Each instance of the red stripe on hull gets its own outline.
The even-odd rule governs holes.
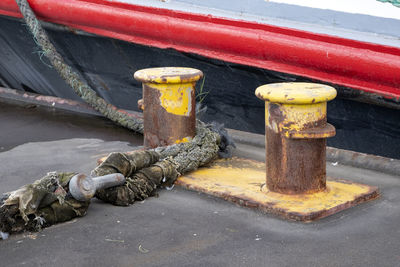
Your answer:
[[[253,66],[306,77],[346,86],[381,95],[400,101],[400,48],[356,41],[342,38],[256,23],[218,18],[208,16],[156,8],[137,6],[100,0],[72,0],[66,1],[44,0],[29,0],[33,9],[41,19],[52,22],[66,25],[100,35],[145,45],[163,48],[173,48],[180,51],[193,53],[230,62]],[[0,14],[17,17],[21,16],[14,0],[1,0],[0,5]]]

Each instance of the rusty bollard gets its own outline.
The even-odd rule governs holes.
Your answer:
[[[256,90],[256,96],[265,101],[266,161],[266,184],[269,191],[286,194],[298,194],[319,192],[326,189],[326,138],[334,136],[336,132],[334,126],[328,124],[326,115],[327,107],[327,101],[334,99],[337,93],[335,89],[326,85],[310,83],[278,83],[260,86]]]
[[[195,83],[204,75],[201,71],[193,68],[173,67],[164,67],[162,68],[150,68],[137,71],[134,75],[135,79],[142,82],[143,86],[143,102],[139,104],[143,110],[144,118],[144,147],[151,148],[189,141],[195,136]]]

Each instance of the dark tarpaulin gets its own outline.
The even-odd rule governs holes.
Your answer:
[[[67,62],[83,75],[84,79],[107,101],[123,109],[138,110],[137,102],[142,96],[141,84],[133,79],[133,73],[139,69],[164,66],[175,66],[192,67],[202,70],[205,75],[205,79],[203,91],[208,93],[202,104],[207,105],[207,112],[202,116],[202,121],[215,121],[226,124],[224,127],[264,134],[264,103],[255,97],[254,90],[259,86],[268,83],[290,81],[312,81],[305,78],[221,61],[167,49],[159,49],[101,37],[80,35],[73,32],[52,30],[48,31],[57,49]],[[334,86],[339,92],[337,99],[328,103],[328,122],[336,127],[338,135],[327,140],[329,146],[388,157],[400,159],[400,122],[400,110],[352,101],[362,98],[360,91]],[[38,49],[25,25],[17,20],[0,16],[0,84],[17,89],[78,100],[80,100],[52,68],[49,68],[45,57],[39,58]]]

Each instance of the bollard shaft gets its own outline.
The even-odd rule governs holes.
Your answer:
[[[166,88],[162,88],[158,85],[150,84],[143,84],[143,91],[144,105],[146,108],[144,111],[144,147],[154,148],[160,146],[164,146],[187,141],[195,135],[195,100],[193,84],[187,83],[188,84],[169,85]]]
[[[195,135],[195,84],[203,75],[201,71],[189,68],[183,68],[170,67],[166,68],[154,68],[137,71],[133,77],[143,83],[143,101],[141,105],[144,109],[144,146],[147,148],[152,148],[190,141]]]
[[[270,191],[287,194],[313,193],[325,190],[326,186],[326,138],[335,135],[335,128],[327,123],[326,112],[326,102],[336,96],[336,90],[329,86],[305,83],[281,83],[261,86],[256,91],[257,96],[265,101],[266,161],[266,185]]]
[[[289,194],[308,193],[316,192],[324,190],[326,186],[326,166],[325,153],[326,139],[290,139],[283,136],[266,127],[266,182],[267,186],[270,191]]]

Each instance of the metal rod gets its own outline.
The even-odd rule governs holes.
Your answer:
[[[77,200],[82,201],[86,201],[91,199],[95,194],[98,189],[103,189],[124,184],[125,182],[125,178],[122,174],[118,173],[114,173],[108,175],[96,177],[90,177],[83,174],[78,174],[72,177],[69,183],[69,190],[72,196]]]

